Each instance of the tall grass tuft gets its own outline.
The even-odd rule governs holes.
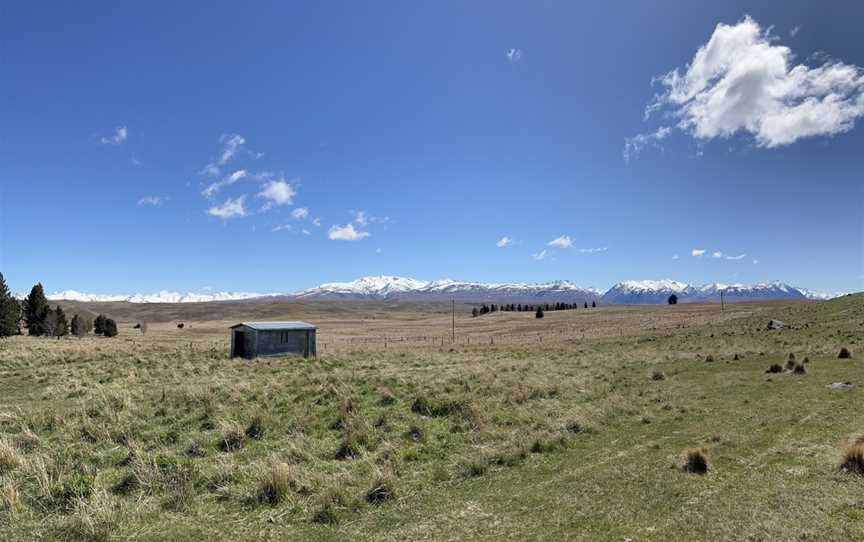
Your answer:
[[[275,505],[286,499],[289,493],[291,485],[291,470],[287,463],[275,461],[271,461],[269,465],[260,473],[257,494],[258,500],[261,502]]]
[[[860,475],[864,475],[864,442],[858,442],[845,450],[841,460],[840,468],[848,472]]]

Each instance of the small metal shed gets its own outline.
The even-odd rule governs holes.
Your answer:
[[[294,355],[302,355],[303,357],[316,356],[316,335],[317,327],[309,323],[298,321],[284,321],[282,322],[244,322],[231,326],[231,357],[241,357],[249,359],[260,357]]]

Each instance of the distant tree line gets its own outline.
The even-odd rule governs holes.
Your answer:
[[[493,303],[489,305],[484,304],[480,307],[473,307],[471,316],[476,317],[486,314],[499,311],[506,312],[535,312],[538,318],[542,318],[543,312],[567,310],[575,310],[579,308],[579,303],[571,303],[557,302],[552,304],[548,303],[535,305],[527,304],[505,304],[497,305]],[[591,307],[596,307],[596,301],[591,301]],[[584,302],[584,308],[588,308],[588,303]]]
[[[75,314],[70,322],[60,305],[51,308],[40,282],[34,285],[27,297],[21,302],[14,298],[6,284],[2,273],[0,273],[0,338],[22,334],[22,322],[26,327],[29,336],[43,336],[60,338],[71,334],[81,338],[93,331],[100,336],[113,337],[118,333],[116,321],[101,314],[94,321],[86,314]]]

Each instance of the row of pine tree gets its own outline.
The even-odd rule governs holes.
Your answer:
[[[114,337],[118,333],[116,321],[101,314],[94,321],[86,314],[75,314],[69,322],[65,313],[59,304],[52,309],[46,297],[41,283],[37,283],[26,298],[19,302],[11,293],[5,282],[5,278],[0,272],[0,337],[7,337],[23,333],[21,327],[22,323],[26,326],[28,335],[34,336],[63,337],[71,334],[82,338],[92,331],[99,336]]]
[[[474,307],[472,310],[472,316],[476,317],[482,315],[492,312],[502,311],[507,312],[535,312],[540,311],[540,315],[543,312],[565,310],[574,310],[579,308],[579,303],[569,303],[557,302],[553,304],[548,303],[539,305],[507,304],[498,305],[494,304],[489,305],[483,304],[480,308]],[[591,301],[591,308],[596,307],[596,301]],[[585,301],[584,308],[590,307]]]

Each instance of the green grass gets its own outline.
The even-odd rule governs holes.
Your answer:
[[[205,334],[193,349],[155,339],[144,341],[94,339],[57,341],[20,337],[0,343],[0,539],[175,540],[301,539],[322,540],[390,539],[779,540],[851,540],[864,538],[864,477],[840,471],[839,464],[850,437],[864,432],[864,295],[823,303],[757,305],[724,317],[665,332],[653,330],[640,319],[658,308],[635,309],[624,323],[632,332],[578,340],[566,336],[530,345],[395,349],[326,355],[316,360],[282,359],[250,363],[228,360]],[[682,471],[683,454],[687,448],[706,448],[710,470],[703,476]],[[773,362],[784,365],[790,352],[800,361],[809,356],[806,375],[764,373]],[[784,319],[793,329],[769,333],[762,328],[769,317]],[[829,390],[827,383],[853,381],[850,391]],[[835,356],[844,345],[852,351],[852,360],[840,360]]]

